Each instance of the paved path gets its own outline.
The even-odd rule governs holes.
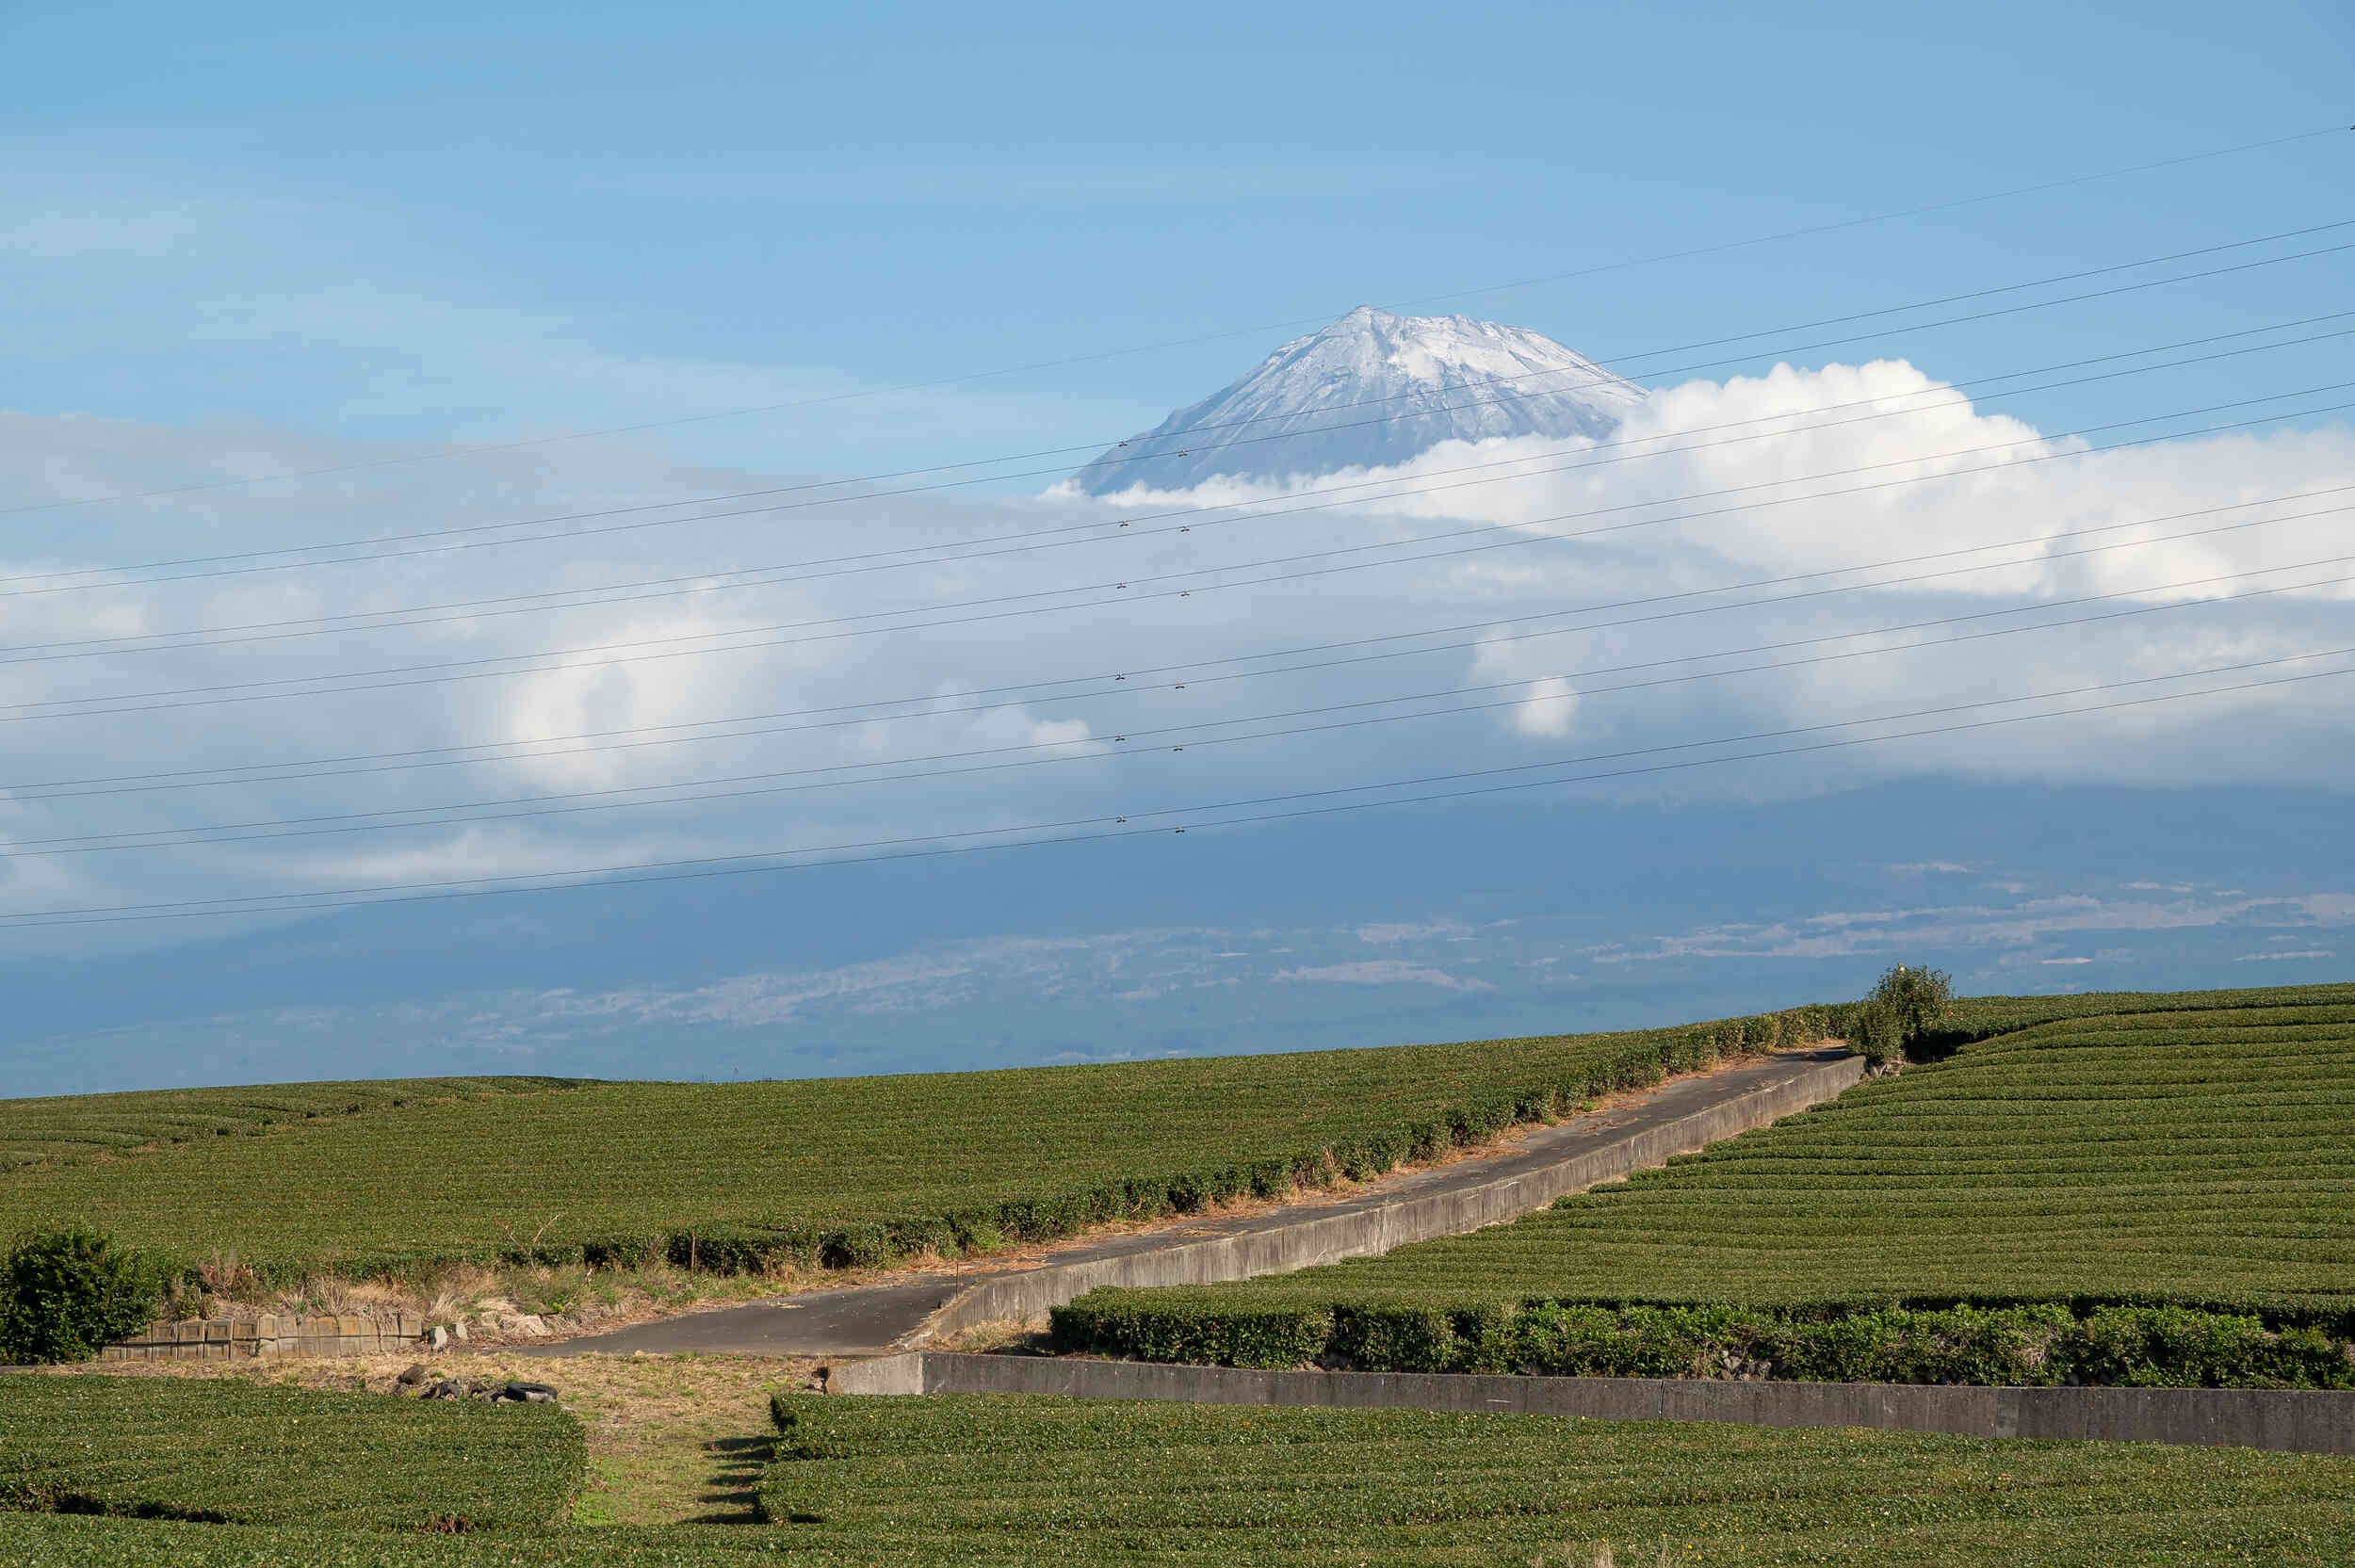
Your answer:
[[[589,1353],[625,1354],[642,1350],[650,1354],[701,1353],[781,1356],[885,1353],[971,1282],[950,1277],[920,1275],[890,1285],[815,1291],[726,1309],[689,1314],[644,1323],[613,1333],[541,1346],[507,1348],[502,1353],[561,1357]]]
[[[1422,1169],[1366,1185],[1337,1200],[1289,1204],[1252,1215],[1224,1217],[1054,1252],[1042,1258],[961,1276],[916,1275],[883,1285],[814,1291],[733,1308],[685,1315],[612,1333],[508,1351],[543,1356],[699,1352],[777,1356],[878,1354],[975,1321],[1043,1312],[1040,1301],[1068,1300],[1090,1283],[1166,1283],[1181,1278],[1240,1278],[1388,1248],[1429,1235],[1457,1233],[1540,1208],[1555,1195],[1643,1165],[1828,1097],[1855,1077],[1856,1059],[1838,1049],[1790,1055],[1668,1086],[1635,1101],[1529,1133],[1508,1152]],[[1835,1085],[1793,1100],[1793,1084]]]

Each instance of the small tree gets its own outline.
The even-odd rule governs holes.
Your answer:
[[[1869,1067],[1879,1068],[1903,1053],[1902,1026],[1892,1010],[1876,1000],[1868,1000],[1859,1008],[1854,1026],[1855,1041]]]
[[[1908,1043],[1919,1039],[1928,1025],[1940,1017],[1952,997],[1951,975],[1941,970],[1897,965],[1885,972],[1872,994],[1873,999],[1890,1008],[1898,1018]]]
[[[1951,976],[1941,970],[1897,965],[1886,971],[1868,996],[1858,1017],[1859,1043],[1868,1061],[1878,1067],[1915,1043],[1942,1012],[1952,995]]]
[[[76,1224],[27,1232],[19,1237],[0,1264],[0,1358],[31,1364],[87,1360],[105,1345],[137,1333],[154,1320],[163,1301],[169,1270],[157,1258],[118,1248],[107,1234],[87,1226]]]

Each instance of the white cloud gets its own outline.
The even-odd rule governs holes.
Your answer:
[[[1530,683],[1525,697],[1513,713],[1513,725],[1522,736],[1562,737],[1570,735],[1576,709],[1576,693],[1567,681],[1560,677],[1550,677]]]
[[[1918,904],[1879,909],[1834,910],[1767,923],[1719,923],[1667,935],[1632,937],[1592,948],[1587,955],[1597,964],[1627,964],[1706,959],[1841,959],[1990,947],[2008,950],[2020,963],[2073,965],[2095,962],[2080,956],[2046,957],[2053,946],[2085,941],[2090,934],[2202,931],[2250,927],[2287,928],[2309,943],[2324,929],[2355,925],[2355,897],[2332,892],[2254,895],[2239,889],[2187,888],[2167,899],[2076,892],[2022,896],[2015,903]],[[2100,959],[2124,956],[2128,949],[2103,947]]]
[[[1879,362],[1665,388],[1614,449],[1564,459],[1539,442],[1441,448],[1379,478],[1455,486],[1343,509],[1141,515],[1202,504],[1200,495],[1122,509],[1047,497],[909,497],[281,573],[1,598],[0,705],[115,695],[138,713],[42,719],[0,708],[0,836],[26,850],[65,835],[187,827],[294,835],[142,852],[11,857],[9,909],[316,888],[971,835],[1044,821],[1154,830],[1213,817],[1218,801],[1362,802],[1336,786],[1471,773],[1473,786],[1614,773],[1592,793],[1772,796],[1911,770],[2113,781],[2339,784],[2350,761],[2346,685],[2327,681],[1647,776],[1642,769],[2347,667],[2349,658],[2188,682],[2150,678],[2355,643],[2355,605],[2344,582],[2225,606],[2206,577],[2344,555],[2348,511],[2090,556],[2071,550],[2355,501],[2347,495],[2099,534],[2097,527],[2355,482],[2355,439],[2342,427],[2100,453],[1970,407],[1909,364]],[[793,477],[697,465],[593,442],[66,512],[25,526],[0,569],[2,593],[42,573],[539,516],[591,528],[674,514],[577,515],[787,485]],[[1,506],[364,461],[400,449],[16,413],[0,415]],[[63,800],[35,784],[120,774],[386,754],[434,767],[322,762],[329,776]],[[301,621],[323,615],[430,622],[59,660],[53,642]],[[2049,535],[2030,547],[1730,594],[1724,586]],[[317,676],[336,696],[228,702],[138,694]],[[335,836],[323,817],[463,807],[484,821]],[[522,675],[426,668],[573,649]],[[1880,488],[1826,500],[1681,516],[1869,481]],[[1890,577],[1990,558],[2015,565],[1893,587]],[[2152,611],[2051,631],[1981,634],[2117,610]],[[447,749],[543,742],[461,767]],[[528,614],[475,600],[557,591]],[[2349,568],[2316,567],[2251,581],[2315,581]],[[2136,680],[2106,695],[2009,699]],[[1789,939],[1837,946],[1857,933],[1826,928]],[[1864,580],[1874,591],[1786,597]],[[1903,417],[1857,419],[1869,397]]]
[[[1440,938],[1452,938],[1466,930],[1463,926],[1451,922],[1427,923],[1378,922],[1358,927],[1355,933],[1359,941],[1370,945],[1386,946]]]
[[[1377,960],[1279,970],[1273,977],[1275,980],[1356,985],[1421,984],[1459,991],[1493,991],[1494,986],[1475,978],[1460,978],[1437,968],[1399,960]]]

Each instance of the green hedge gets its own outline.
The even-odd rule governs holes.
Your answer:
[[[2183,1304],[2090,1301],[1925,1304],[1830,1303],[1796,1310],[1714,1303],[1516,1302],[1472,1296],[1453,1301],[1295,1303],[1170,1290],[1103,1290],[1051,1310],[1053,1342],[1062,1351],[1167,1362],[1259,1367],[1318,1366],[1363,1370],[1672,1378],[1768,1378],[1817,1382],[2355,1388],[2355,1346],[2345,1324],[2283,1323],[2260,1312]]]

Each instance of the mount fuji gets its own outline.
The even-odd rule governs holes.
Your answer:
[[[1085,494],[1109,495],[1138,487],[1170,491],[1191,489],[1216,475],[1266,481],[1398,464],[1443,442],[1524,436],[1603,438],[1645,397],[1644,390],[1536,331],[1462,316],[1401,316],[1368,306],[1277,348],[1251,374],[1101,454],[1073,476],[1072,483]]]

